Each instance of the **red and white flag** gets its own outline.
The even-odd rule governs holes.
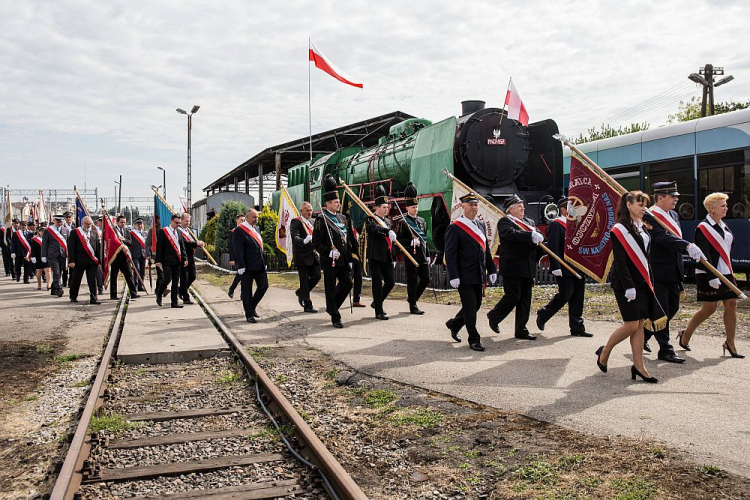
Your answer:
[[[355,80],[348,76],[323,54],[315,45],[312,41],[310,41],[309,54],[309,61],[313,61],[316,67],[322,70],[338,80],[349,85],[359,88],[363,88],[363,84],[355,82]]]
[[[507,106],[507,117],[521,122],[523,125],[528,126],[529,116],[518,92],[514,86],[511,79],[509,83],[509,88],[507,91],[505,102],[505,106]]]

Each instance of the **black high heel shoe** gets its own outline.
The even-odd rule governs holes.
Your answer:
[[[731,349],[726,342],[724,342],[723,347],[723,355],[725,355],[728,350],[732,358],[736,358],[741,359],[745,358],[745,356],[731,350]]]
[[[689,346],[682,343],[682,338],[685,331],[686,330],[683,330],[679,332],[679,333],[676,337],[679,347],[686,351],[691,351],[691,349]]]
[[[602,346],[598,348],[598,349],[595,353],[597,356],[597,365],[602,372],[607,373],[607,365],[600,362],[600,357],[603,350],[604,346]]]
[[[636,376],[640,376],[644,382],[651,383],[657,383],[658,379],[654,377],[647,377],[640,373],[634,365],[632,365],[631,368],[631,378],[632,380],[636,380]]]

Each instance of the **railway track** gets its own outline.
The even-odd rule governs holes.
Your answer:
[[[50,498],[54,500],[69,499],[129,498],[146,499],[205,498],[213,500],[280,498],[306,498],[365,499],[365,495],[244,348],[196,291],[192,294],[229,346],[231,355],[185,363],[158,365],[125,365],[118,363],[115,353],[127,317],[128,299],[124,296],[113,319],[108,342],[76,431]]]

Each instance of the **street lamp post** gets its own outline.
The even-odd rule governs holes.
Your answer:
[[[193,114],[197,113],[200,107],[199,105],[194,105],[189,113],[180,108],[175,109],[178,113],[186,115],[188,120],[187,121],[188,140],[187,147],[187,208],[189,213],[191,206],[191,194],[192,190],[191,177],[191,139],[192,117]]]
[[[719,76],[724,75],[724,67],[716,67],[711,64],[706,64],[703,68],[699,68],[699,73],[691,73],[687,78],[702,86],[701,117],[707,116],[707,103],[708,105],[708,116],[714,115],[714,88],[720,86],[733,80],[735,78],[731,75],[727,76],[717,81],[714,81],[714,76]]]
[[[121,195],[122,181],[122,177],[120,174],[119,179],[119,183],[118,181],[114,181],[118,186],[116,194],[117,200],[117,214],[121,214]]]
[[[159,166],[157,168],[163,172],[163,185],[162,183],[163,189],[163,196],[166,201],[166,170],[163,168]]]

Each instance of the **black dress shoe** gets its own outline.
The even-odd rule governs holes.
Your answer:
[[[526,340],[535,340],[538,338],[537,337],[527,332],[523,332],[525,333],[515,335],[516,340],[517,339]]]
[[[421,310],[416,306],[411,306],[410,309],[410,314],[421,315],[425,314],[423,313],[425,312]]]
[[[319,311],[311,306],[307,306],[305,307],[304,308],[304,312],[309,313],[316,313]]]
[[[344,326],[340,320],[333,320],[332,322],[332,326],[335,328],[343,328]]]
[[[58,289],[57,295],[58,297],[62,297],[64,294],[64,292],[61,288],[59,291]]]
[[[171,308],[182,308],[185,307],[181,304],[177,303],[173,303],[172,305],[171,303]]]
[[[136,299],[140,297],[141,296],[137,293],[132,293],[130,296],[131,299]]]
[[[582,331],[584,332],[571,332],[571,336],[584,337],[593,337],[593,334],[586,331]]]
[[[673,352],[671,352],[664,354],[660,354],[658,355],[658,359],[672,363],[681,363],[685,362],[685,359],[680,357]]]
[[[384,313],[379,313],[375,315],[376,319],[381,320],[387,320],[390,318]]]
[[[459,335],[459,331],[458,330],[454,330],[451,325],[451,320],[447,320],[445,324],[446,326],[450,331],[451,332],[451,336],[455,342],[459,343],[462,342],[462,341]]]
[[[652,351],[650,347],[647,342],[644,342],[644,345],[643,350],[646,352],[651,353]]]
[[[490,320],[489,325],[490,329],[494,332],[499,334],[500,332],[499,325],[498,323],[494,323],[491,321]]]
[[[118,298],[115,294],[115,296],[110,295],[110,300],[118,300]]]
[[[260,317],[258,313],[256,311],[252,311],[252,315],[254,318],[258,318]]]
[[[167,289],[163,291],[162,296],[163,297],[165,297],[169,295],[171,291],[168,287]]]
[[[101,303],[100,301],[96,300],[92,300],[88,303],[90,303],[90,305],[100,305]]]
[[[631,367],[631,378],[632,380],[636,380],[636,376],[640,376],[644,382],[656,384],[658,381],[658,379],[654,377],[648,377],[644,376],[634,365],[632,366]]]
[[[156,301],[157,305],[161,307],[162,305],[162,296],[160,294],[156,294]]]
[[[298,302],[300,305],[300,306],[304,308],[304,302],[301,296],[300,295],[300,291],[299,289],[295,291],[295,295],[297,296]]]
[[[481,343],[477,342],[478,343],[473,343],[469,345],[470,349],[477,351],[485,351],[485,349],[483,345]]]
[[[252,316],[250,316],[246,318],[248,323],[257,323],[257,320]]]
[[[536,317],[536,324],[538,328],[540,331],[544,331],[545,324],[542,320],[541,322],[541,318],[538,313]]]
[[[183,303],[189,305],[195,304],[196,303],[189,298],[187,298],[183,300]]]
[[[78,300],[73,298],[70,298],[70,302],[73,303],[78,303]]]
[[[233,298],[234,294],[234,290],[233,289],[229,289],[228,292],[228,296],[231,298]]]

